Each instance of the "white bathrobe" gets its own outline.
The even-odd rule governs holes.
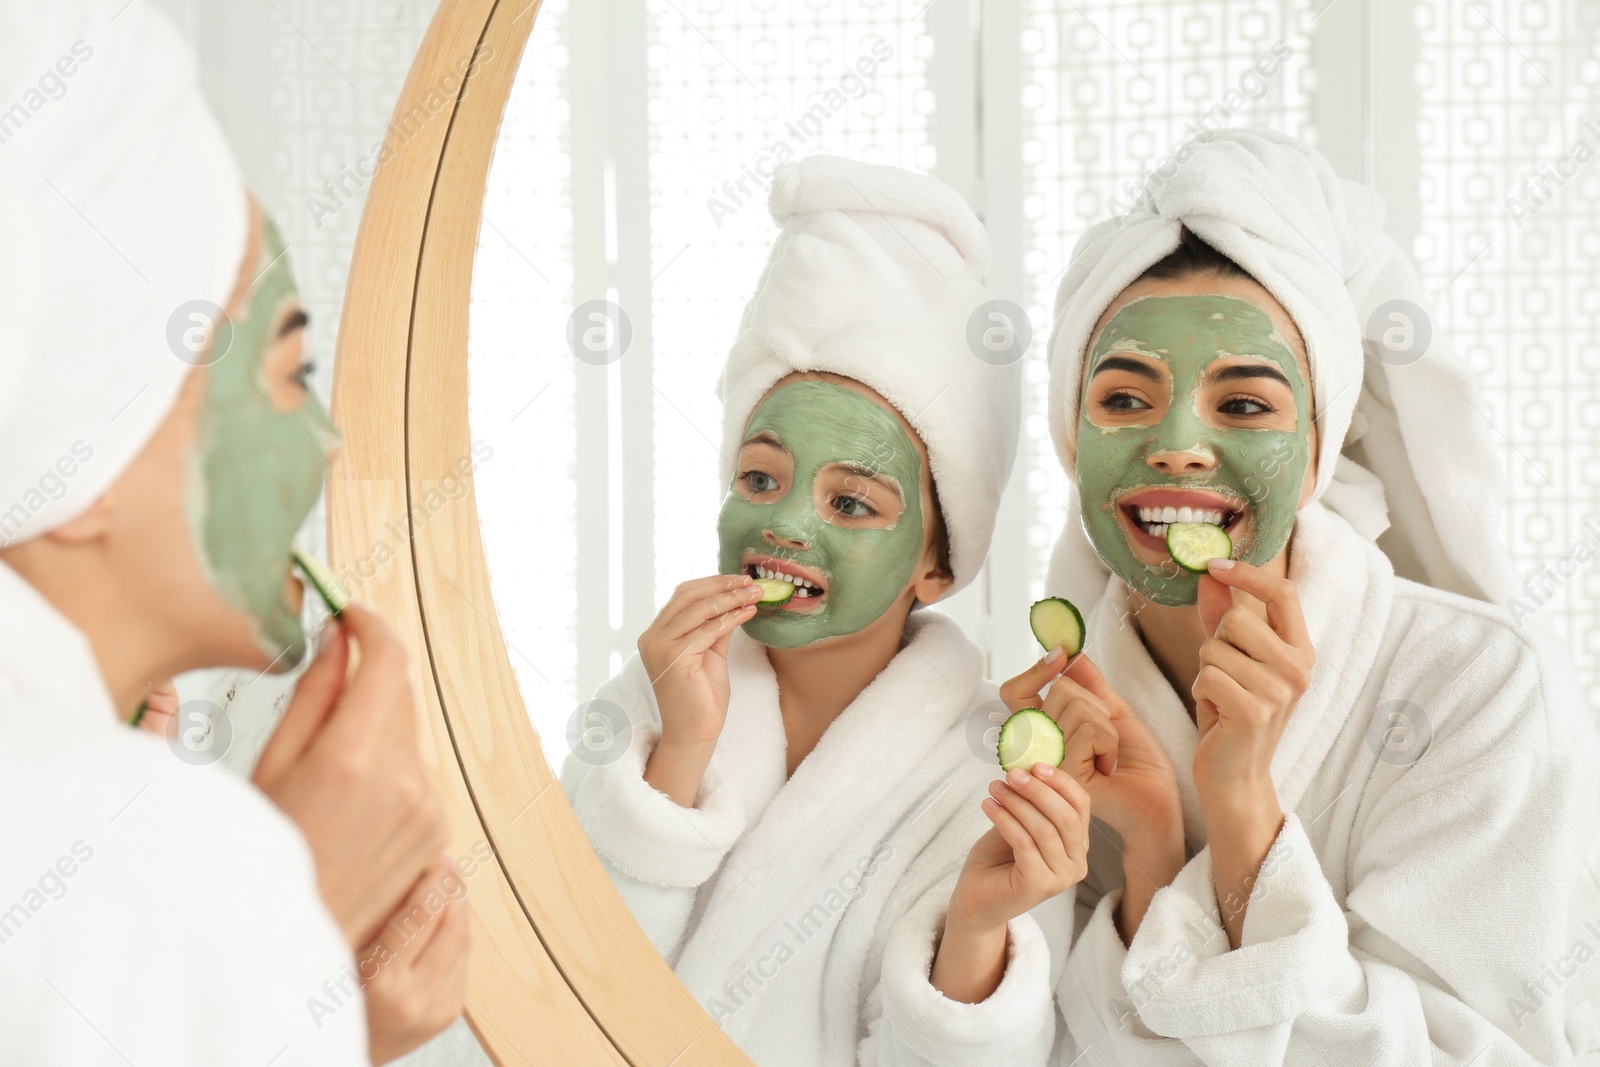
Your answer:
[[[193,767],[177,759],[161,738],[120,725],[86,639],[21,577],[0,563],[0,808],[6,821],[0,858],[0,1063],[34,1066],[205,1067],[368,1064],[365,1017],[351,952],[318,895],[310,854],[298,833],[256,790],[216,767]]]
[[[1411,1067],[1422,1064],[1564,1064],[1578,1051],[1600,1049],[1600,917],[1595,829],[1600,807],[1600,747],[1564,650],[1544,627],[1516,627],[1502,608],[1395,577],[1385,555],[1319,502],[1299,513],[1289,560],[1317,657],[1311,687],[1293,711],[1270,767],[1286,819],[1250,893],[1239,950],[1230,951],[1219,914],[1198,794],[1192,776],[1197,730],[1127,619],[1128,588],[1115,576],[1088,622],[1087,651],[1164,745],[1178,771],[1189,861],[1172,884],[1159,890],[1127,950],[1111,921],[1123,885],[1120,856],[1101,834],[1092,835],[1090,874],[1077,888],[1075,939],[1057,995],[1067,1028],[1058,1062],[1077,1066],[1168,1064]]]
[[[981,654],[948,616],[926,608],[910,615],[906,646],[831,726],[789,779],[776,681],[764,647],[738,630],[730,641],[731,708],[694,809],[682,808],[643,780],[643,767],[659,736],[660,719],[649,680],[636,654],[596,694],[627,711],[632,733],[625,754],[611,763],[594,766],[570,755],[561,781],[593,845],[638,921],[693,995],[760,1066],[1044,1064],[1059,1029],[1050,993],[1059,977],[1071,928],[1071,896],[1059,895],[1009,923],[1011,948],[1002,982],[988,999],[972,1006],[947,999],[928,982],[933,947],[964,858],[990,824],[979,807],[989,782],[1001,774],[992,750],[996,689],[982,679]]]

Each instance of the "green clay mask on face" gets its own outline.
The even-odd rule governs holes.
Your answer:
[[[800,379],[775,390],[753,412],[744,434],[746,443],[764,433],[779,442],[794,460],[786,485],[763,475],[755,481],[766,490],[751,495],[751,481],[729,491],[719,515],[719,571],[730,574],[742,573],[747,555],[789,560],[823,575],[825,594],[815,603],[792,596],[785,606],[763,607],[742,627],[751,637],[772,648],[794,648],[860,631],[885,613],[906,588],[924,550],[924,525],[920,481],[923,461],[895,414],[860,393],[832,382]],[[833,488],[839,476],[836,466],[859,468],[898,488],[903,504],[893,522],[845,512],[855,507]],[[877,490],[879,500],[893,496]]]
[[[297,295],[281,237],[271,220],[264,220],[264,248],[251,289],[238,317],[221,321],[213,345],[223,355],[209,366],[199,446],[189,484],[187,516],[209,580],[230,603],[249,614],[255,622],[257,642],[278,670],[289,670],[304,656],[307,640],[299,618],[285,600],[292,539],[321,492],[327,456],[340,443],[337,431],[317,398],[308,391],[298,409],[284,412],[272,403],[263,367],[283,308]]]
[[[1122,307],[1105,325],[1085,361],[1084,396],[1078,424],[1077,475],[1084,526],[1100,558],[1134,590],[1157,604],[1180,606],[1196,603],[1199,576],[1166,559],[1158,564],[1146,562],[1135,551],[1118,503],[1125,494],[1151,487],[1210,490],[1246,504],[1244,519],[1233,528],[1234,558],[1262,566],[1277,555],[1291,535],[1309,457],[1310,387],[1290,346],[1263,309],[1245,298],[1220,295],[1143,296]],[[1172,394],[1161,420],[1135,418],[1137,409],[1113,416],[1097,403],[1106,387],[1093,385],[1094,372],[1107,357],[1132,351],[1167,364]],[[1296,424],[1292,431],[1251,426],[1249,412],[1261,409],[1259,404],[1234,407],[1242,398],[1218,404],[1234,390],[1257,393],[1248,377],[1207,390],[1207,376],[1216,360],[1231,356],[1255,357],[1281,372],[1291,384]],[[1186,475],[1163,473],[1147,461],[1154,455],[1187,452],[1215,459],[1212,468]],[[1140,387],[1159,398],[1166,386],[1143,380]]]

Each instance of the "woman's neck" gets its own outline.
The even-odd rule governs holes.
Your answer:
[[[815,747],[824,732],[888,665],[906,643],[904,636],[909,608],[902,612],[898,604],[862,631],[795,649],[766,648],[776,677],[781,712],[787,740],[787,773],[789,777]]]

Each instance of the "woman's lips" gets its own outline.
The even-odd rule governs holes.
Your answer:
[[[1152,555],[1164,561],[1170,558],[1164,538],[1147,532],[1137,519],[1139,504],[1123,504],[1117,507],[1120,522],[1131,544],[1147,549]],[[1248,512],[1247,506],[1234,512],[1224,528],[1229,537],[1235,541]]]

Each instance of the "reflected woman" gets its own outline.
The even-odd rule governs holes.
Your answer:
[[[948,615],[919,609],[967,585],[982,566],[1015,450],[1020,406],[1017,367],[968,346],[967,322],[989,298],[980,281],[990,256],[983,228],[957,192],[928,177],[824,155],[778,168],[769,206],[782,227],[723,372],[725,501],[718,522],[721,574],[682,583],[638,642],[639,652],[596,695],[623,709],[632,724],[624,750],[569,756],[561,781],[593,845],[644,930],[715,1021],[761,1065],[1045,1063],[1058,1030],[1052,994],[1072,920],[1067,889],[1082,876],[1088,829],[1087,795],[1069,775],[1019,775],[1014,788],[998,787],[991,715],[1002,709],[977,649]],[[763,579],[784,582],[782,603],[757,605]]]
[[[1271,130],[1232,130],[1189,144],[1141,210],[1091,229],[1080,242],[1061,286],[1051,347],[1051,430],[1077,494],[1046,587],[1086,608],[1089,651],[1105,674],[1098,693],[1064,677],[1045,699],[1070,737],[1066,764],[1115,836],[1094,834],[1088,875],[1076,889],[1077,929],[1058,997],[1066,1024],[1061,1064],[1561,1063],[1600,1044],[1592,998],[1600,982],[1596,943],[1596,737],[1564,648],[1543,626],[1498,603],[1518,588],[1498,535],[1501,487],[1492,432],[1475,409],[1470,375],[1426,316],[1426,298],[1406,257],[1382,232],[1382,202],[1370,189],[1340,180],[1312,148]],[[1207,521],[1227,528],[1234,551],[1199,575],[1176,567],[1161,538],[1172,521]],[[1007,698],[1025,701],[1058,672],[1042,666],[1007,684]],[[1145,723],[1153,735],[1088,729],[1116,712]]]

